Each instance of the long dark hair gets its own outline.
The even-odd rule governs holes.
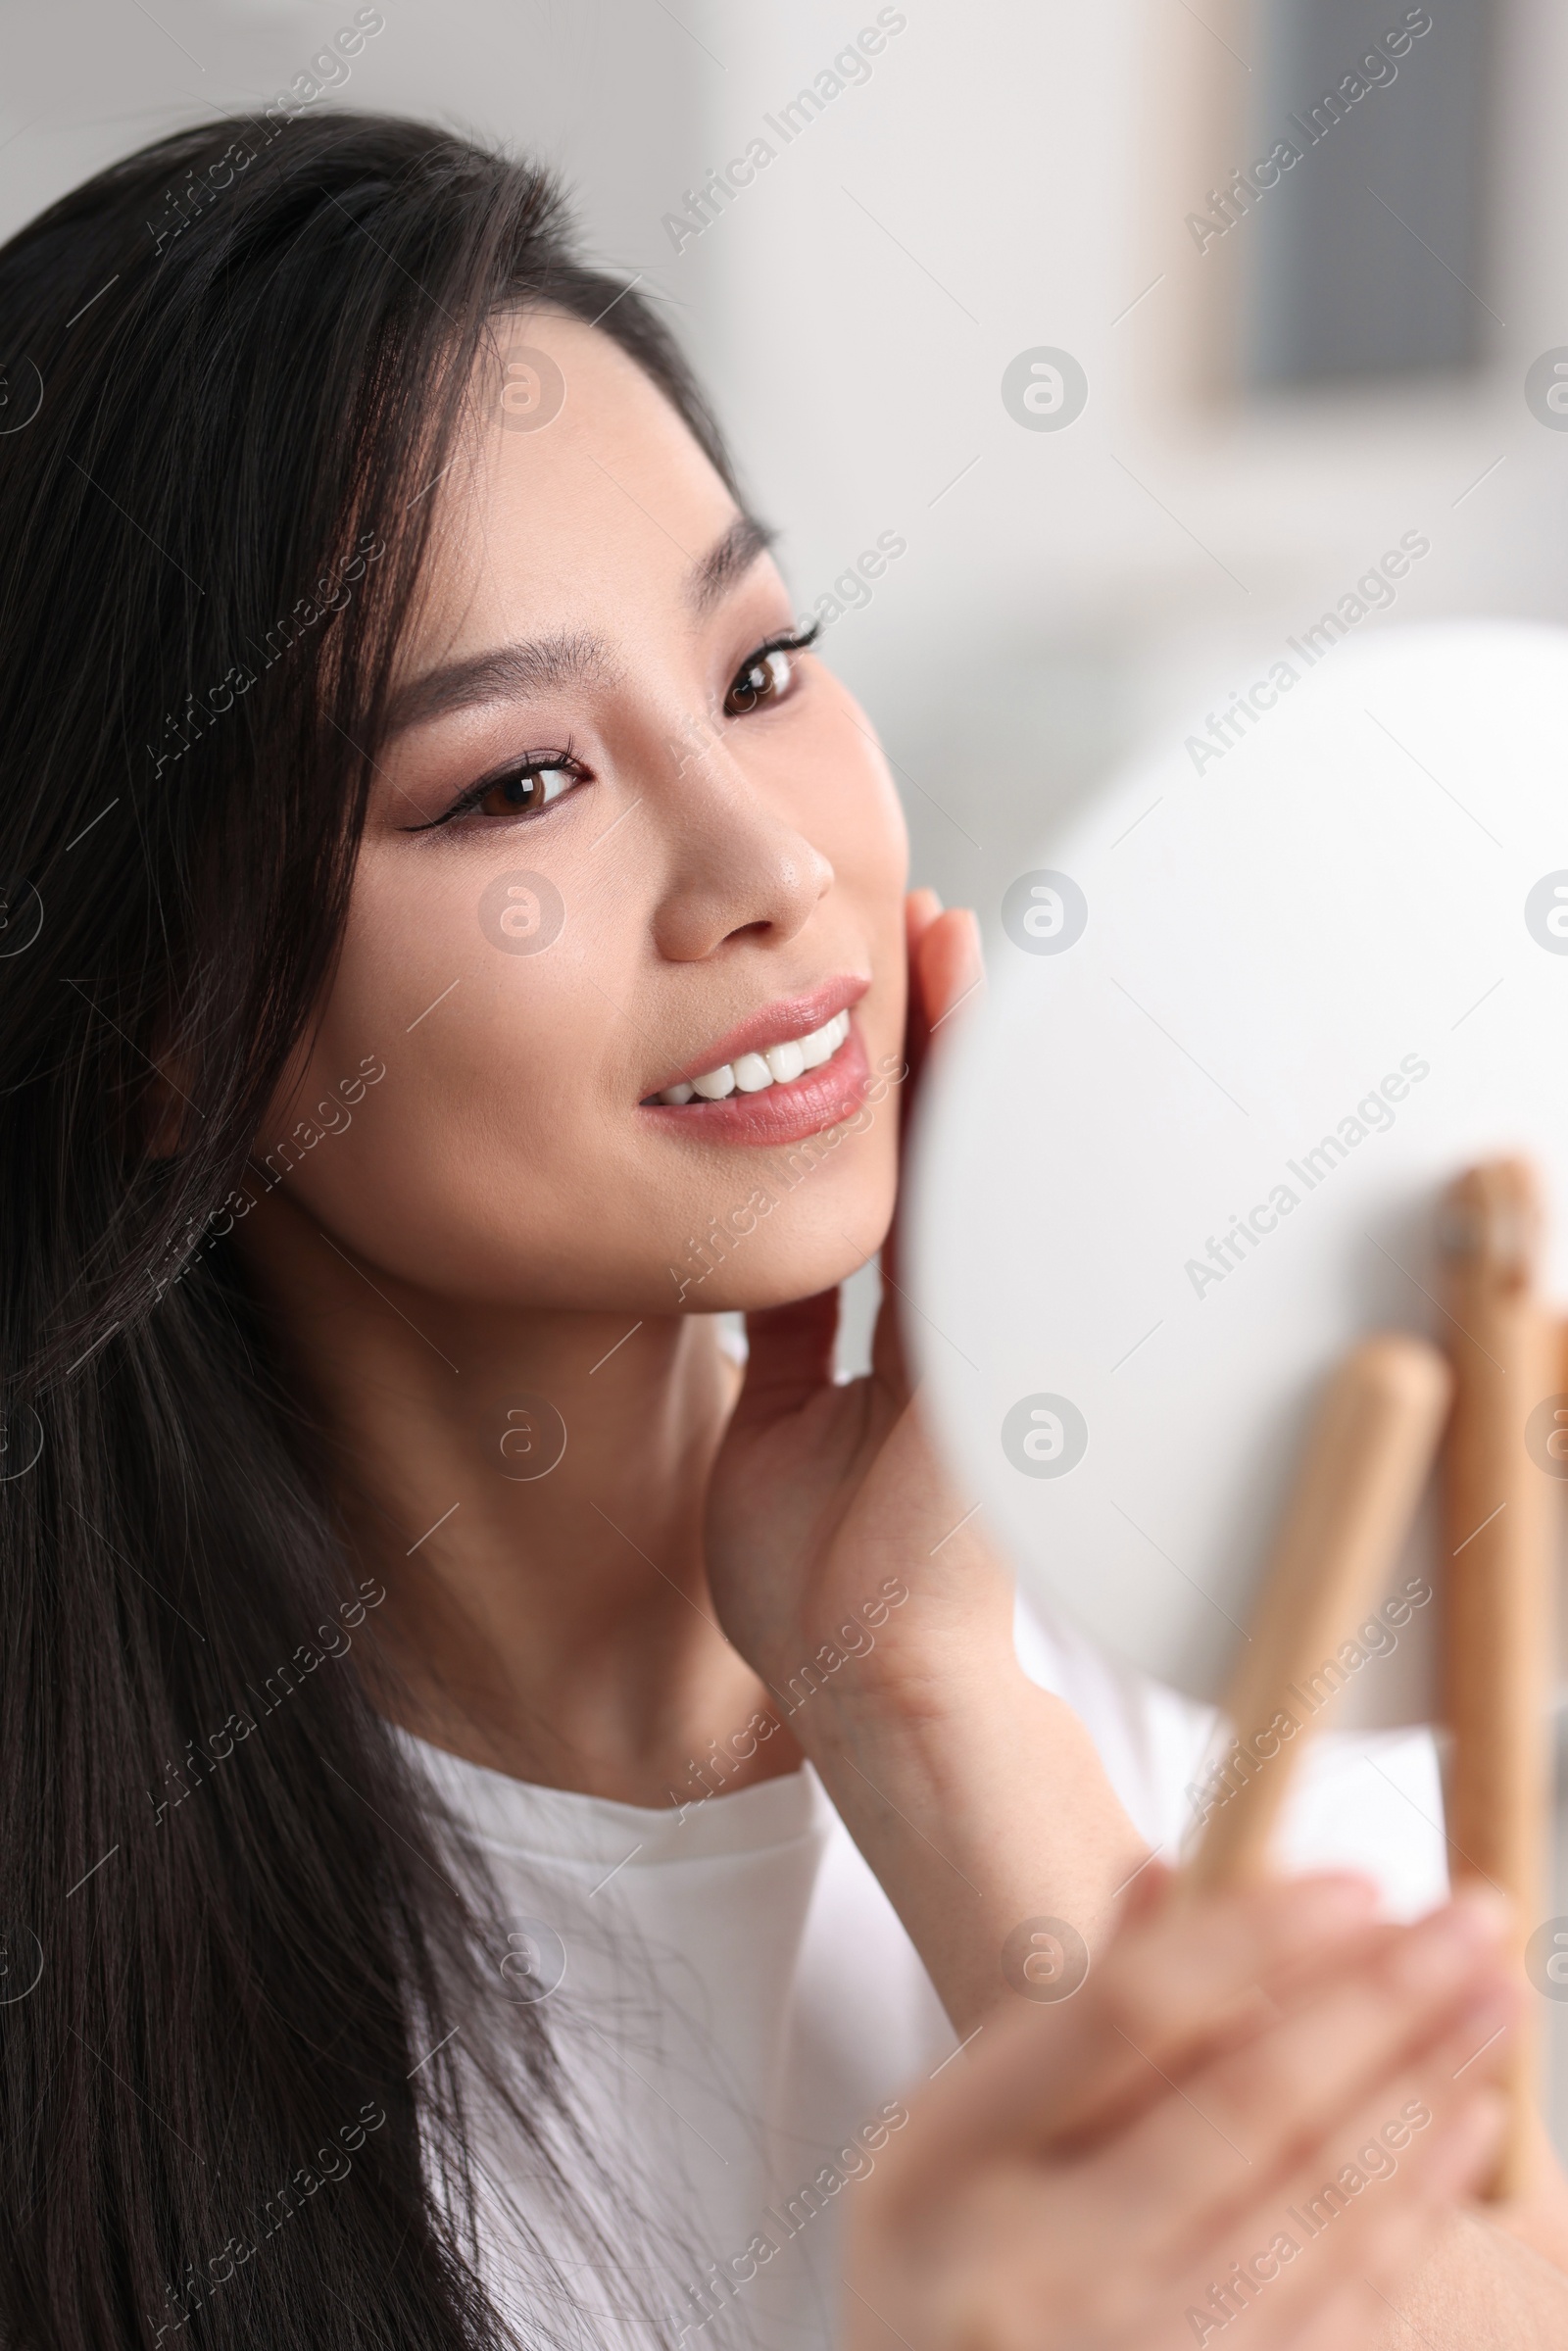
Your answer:
[[[259,1122],[332,971],[392,664],[475,365],[499,314],[538,303],[602,325],[662,389],[728,479],[715,430],[668,336],[635,293],[574,259],[556,189],[535,170],[408,120],[334,114],[218,122],[148,146],[59,201],[0,250],[0,2125],[3,2146],[0,2338],[10,2351],[94,2351],[180,2338],[195,2344],[449,2351],[504,2339],[469,2266],[462,2046],[558,2170],[562,2141],[540,2118],[562,2097],[538,2008],[507,2004],[501,2056],[483,2057],[495,1964],[399,1744],[341,1657],[381,1589],[346,1554],[306,1421],[227,1237],[258,1186]]]

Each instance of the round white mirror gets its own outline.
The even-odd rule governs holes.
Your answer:
[[[921,1125],[912,1183],[914,1321],[935,1427],[1026,1588],[1120,1657],[1198,1698],[1218,1699],[1251,1613],[1269,1543],[1321,1381],[1359,1336],[1384,1326],[1442,1336],[1431,1233],[1438,1193],[1469,1162],[1506,1152],[1530,1156],[1553,1204],[1547,1286],[1568,1303],[1568,633],[1521,624],[1461,624],[1400,631],[1335,647],[1264,710],[1236,706],[1229,744],[1190,737],[1139,759],[1042,844],[1004,897],[987,999],[944,1055]],[[1340,1721],[1379,1727],[1431,1718],[1443,1566],[1436,1513],[1429,1501],[1387,1592],[1328,1682]],[[1543,1476],[1568,1476],[1568,1396],[1533,1398],[1530,1444]]]

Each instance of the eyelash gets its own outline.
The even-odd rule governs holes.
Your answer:
[[[435,829],[481,809],[483,802],[493,793],[511,785],[564,773],[574,782],[586,781],[590,772],[574,756],[569,737],[565,747],[542,751],[510,763],[468,787],[442,814],[424,824],[407,828],[415,832]],[[535,808],[493,811],[500,816],[534,817],[542,814],[565,794],[561,790]]]
[[[722,710],[727,717],[745,716],[770,700],[783,700],[794,681],[787,663],[782,680],[770,665],[779,657],[804,652],[815,642],[822,624],[819,619],[805,631],[781,633],[757,648],[737,669],[726,691]],[[509,764],[468,787],[442,814],[424,824],[408,828],[416,832],[438,828],[479,810],[491,794],[506,787],[560,774],[567,775],[573,784],[589,780],[590,771],[575,758],[569,737],[564,748],[543,751]],[[541,815],[566,795],[567,786],[536,807],[492,811],[496,815],[531,819]],[[732,708],[734,697],[748,694],[752,699]],[[768,672],[765,684],[756,674],[766,666]]]
[[[750,680],[775,657],[807,651],[820,634],[822,622],[818,619],[804,631],[783,633],[768,640],[752,654],[736,672],[726,693],[723,707],[726,716],[748,715],[779,681],[771,677],[768,689],[753,686]],[[732,697],[750,691],[754,698],[737,709],[731,709]],[[787,667],[779,692],[786,692],[792,680]]]

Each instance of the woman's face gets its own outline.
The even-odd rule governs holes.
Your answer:
[[[500,323],[501,356],[543,349],[565,385],[561,410],[541,425],[536,376],[514,365],[508,410],[493,356],[475,380],[481,425],[439,487],[438,528],[357,867],[342,957],[301,1081],[277,1102],[255,1156],[291,1169],[279,1190],[354,1254],[425,1291],[485,1304],[662,1311],[767,1305],[832,1285],[880,1244],[894,1200],[905,1004],[905,829],[883,756],[856,702],[813,657],[777,649],[795,627],[780,574],[681,420],[619,348],[583,324],[544,316]]]

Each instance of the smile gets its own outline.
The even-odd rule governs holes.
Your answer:
[[[829,1061],[849,1038],[851,1026],[849,1011],[841,1011],[808,1034],[782,1042],[761,1052],[749,1052],[686,1082],[680,1082],[662,1091],[656,1098],[661,1104],[681,1107],[695,1099],[718,1102],[736,1092],[756,1095],[776,1086],[787,1086]]]

